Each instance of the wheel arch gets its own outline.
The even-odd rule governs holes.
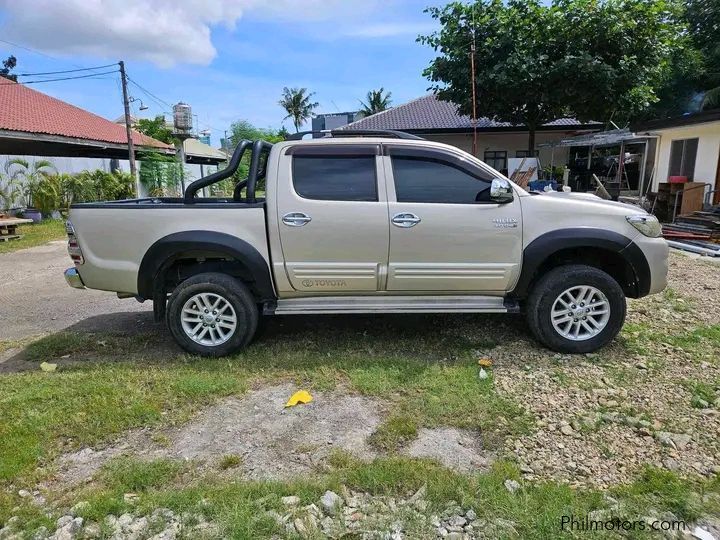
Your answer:
[[[608,230],[586,227],[558,229],[547,233],[536,238],[524,248],[521,274],[515,287],[511,292],[511,296],[521,299],[526,298],[535,282],[548,270],[564,264],[586,264],[607,272],[620,284],[626,296],[637,299],[648,294],[651,280],[649,264],[641,249],[624,235]]]
[[[246,241],[228,234],[214,231],[191,230],[171,234],[161,238],[151,245],[144,256],[139,267],[137,285],[139,297],[156,299],[160,295],[164,295],[167,273],[184,260],[189,264],[201,267],[211,261],[210,265],[197,271],[190,270],[190,275],[203,271],[222,271],[222,265],[231,265],[240,272],[243,280],[247,282],[257,301],[262,302],[274,299],[275,295],[268,263],[256,248]]]

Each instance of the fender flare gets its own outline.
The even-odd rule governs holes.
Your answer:
[[[234,259],[241,263],[253,280],[253,284],[259,296],[258,301],[274,300],[275,296],[270,270],[267,262],[257,249],[244,240],[225,233],[211,231],[191,230],[171,234],[158,240],[150,246],[143,258],[139,268],[137,285],[139,296],[145,298],[155,298],[155,282],[160,273],[176,260],[201,254],[205,257],[209,253]]]
[[[515,287],[510,294],[515,297],[522,298],[526,297],[533,280],[539,268],[552,256],[562,250],[576,248],[598,248],[619,254],[628,263],[634,274],[636,298],[647,295],[650,289],[651,277],[649,265],[645,256],[642,251],[632,240],[621,234],[607,230],[589,227],[579,227],[556,230],[546,233],[538,237],[525,247],[523,251],[522,268],[521,274]]]

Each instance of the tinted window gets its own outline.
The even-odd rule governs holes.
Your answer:
[[[375,156],[293,156],[293,183],[295,191],[303,198],[321,200],[354,201],[378,201],[375,160]]]
[[[397,202],[443,203],[466,204],[489,201],[490,187],[490,179],[483,179],[467,170],[441,160],[426,158],[393,156],[392,160]]]

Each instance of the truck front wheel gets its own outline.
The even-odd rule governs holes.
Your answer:
[[[585,353],[592,352],[606,345],[618,334],[624,322],[626,311],[626,301],[621,287],[610,275],[594,267],[583,265],[567,265],[554,268],[539,280],[532,290],[527,303],[527,318],[531,330],[538,340],[548,347],[556,351],[566,353]]]
[[[256,332],[259,314],[254,298],[246,286],[235,278],[221,273],[202,273],[189,278],[176,287],[169,300],[166,318],[168,327],[176,342],[187,352],[204,356],[224,356],[237,351],[248,344]]]

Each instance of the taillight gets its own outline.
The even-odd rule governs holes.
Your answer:
[[[76,236],[74,228],[71,222],[68,220],[65,225],[68,238],[68,252],[70,257],[73,261],[75,265],[82,265],[84,262],[84,258]]]

